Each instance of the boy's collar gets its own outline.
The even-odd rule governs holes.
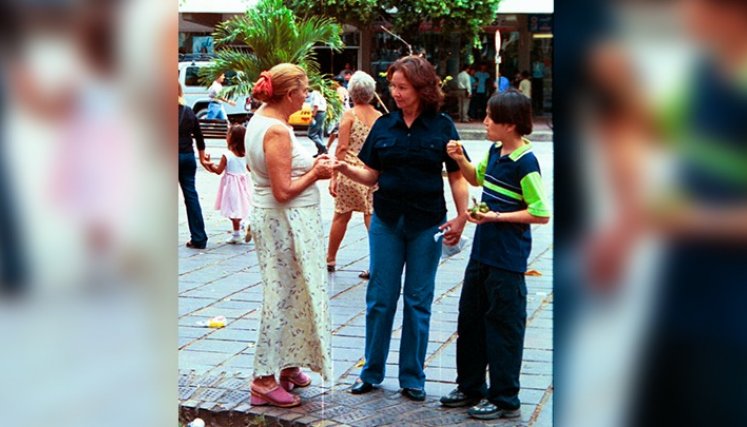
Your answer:
[[[516,161],[523,156],[526,152],[530,151],[532,147],[531,145],[531,141],[523,137],[522,138],[523,145],[517,148],[508,155],[508,156],[512,161]],[[497,148],[501,148],[503,144],[501,141],[496,141],[494,145]]]

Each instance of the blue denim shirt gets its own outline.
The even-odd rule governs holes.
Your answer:
[[[390,224],[396,223],[403,214],[405,218],[405,224],[408,229],[425,229],[441,222],[446,214],[442,172],[445,164],[447,172],[454,172],[459,170],[457,163],[446,154],[446,146],[449,140],[458,140],[459,136],[451,118],[442,113],[424,112],[412,123],[411,127],[407,127],[399,110],[383,116],[376,121],[369,134],[365,143],[358,156],[367,166],[379,172],[378,189],[374,194],[374,211],[379,218]]]

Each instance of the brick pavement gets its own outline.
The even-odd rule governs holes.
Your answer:
[[[179,200],[179,388],[180,420],[186,421],[198,416],[212,421],[214,426],[275,425],[330,425],[370,426],[387,425],[438,426],[451,425],[552,426],[552,277],[552,224],[533,228],[534,243],[529,268],[538,270],[542,276],[527,277],[528,297],[528,323],[521,377],[522,418],[509,421],[476,422],[465,415],[465,409],[441,409],[437,398],[454,388],[457,304],[470,247],[459,254],[442,260],[438,271],[425,373],[428,401],[414,404],[398,394],[397,368],[400,328],[394,330],[389,356],[386,377],[380,389],[363,396],[354,396],[346,391],[360,371],[359,361],[363,355],[365,315],[365,282],[356,276],[368,265],[368,246],[362,217],[354,214],[338,257],[338,271],[329,276],[329,285],[334,383],[322,384],[320,376],[313,374],[313,386],[299,391],[305,402],[301,407],[288,409],[252,407],[247,402],[262,293],[261,280],[253,245],[228,245],[223,242],[229,237],[230,222],[212,209],[219,177],[199,169],[197,183],[210,240],[206,250],[196,251],[183,247],[189,236],[181,194]],[[534,150],[540,161],[548,192],[552,195],[552,142],[537,142]],[[333,211],[333,201],[325,187],[321,187],[324,228],[328,231]],[[200,328],[196,323],[222,314],[229,320],[225,329]],[[485,141],[464,141],[466,148],[477,159],[489,146]],[[224,141],[208,141],[208,152],[219,159]],[[469,224],[464,235],[471,239],[475,227]],[[394,325],[401,325],[401,302]],[[478,195],[480,190],[472,187],[471,194]],[[449,208],[454,211],[448,196]]]

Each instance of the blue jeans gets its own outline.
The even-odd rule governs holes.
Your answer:
[[[328,152],[323,141],[323,134],[324,124],[326,116],[326,112],[322,111],[318,111],[314,117],[314,121],[312,125],[310,125],[308,132],[308,137],[313,141],[316,146],[319,154]]]
[[[195,185],[196,165],[196,160],[193,151],[186,153],[179,153],[179,164],[178,168],[179,176],[179,183],[183,193],[192,243],[198,247],[202,247],[206,245],[208,238],[205,231],[204,222],[198,196]]]
[[[374,214],[371,220],[369,237],[370,247],[370,276],[366,296],[367,309],[366,321],[365,363],[360,376],[363,381],[374,384],[380,383],[384,380],[386,361],[390,344],[393,322],[402,285],[402,273],[405,266],[403,328],[400,346],[399,369],[399,380],[401,388],[423,388],[425,381],[423,369],[428,342],[431,307],[434,295],[435,277],[441,254],[441,240],[434,241],[433,236],[438,230],[438,225],[416,232],[406,229],[403,216],[393,225],[385,223]]]
[[[216,102],[210,102],[208,105],[208,111],[205,119],[216,119],[227,120],[227,115],[224,107],[222,103]]]

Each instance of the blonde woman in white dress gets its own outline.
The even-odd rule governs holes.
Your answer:
[[[254,98],[264,103],[249,122],[246,131],[246,151],[254,190],[249,222],[252,228],[263,281],[263,301],[254,361],[254,379],[251,386],[251,404],[290,407],[302,404],[299,396],[289,393],[293,388],[308,386],[312,381],[300,368],[305,368],[318,373],[326,380],[331,378],[330,338],[323,230],[320,211],[320,195],[315,181],[330,178],[332,174],[331,163],[327,156],[320,156],[315,159],[300,145],[287,121],[290,115],[301,108],[308,92],[308,79],[303,69],[294,64],[279,64],[261,74],[253,89]]]

